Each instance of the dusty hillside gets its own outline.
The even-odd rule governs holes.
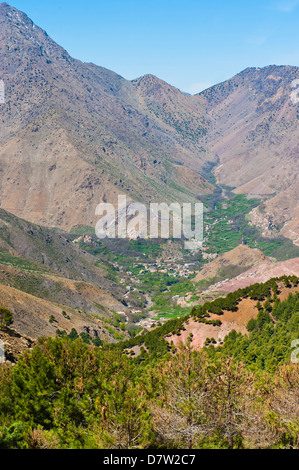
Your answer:
[[[48,336],[52,337],[56,336],[57,329],[64,330],[68,333],[74,328],[80,333],[88,331],[93,337],[99,337],[108,341],[114,340],[103,326],[103,324],[92,315],[78,311],[56,303],[44,300],[10,287],[0,284],[0,306],[9,308],[13,315],[13,323],[11,327],[14,331],[33,340],[43,336]],[[53,314],[54,321],[50,323],[50,318]]]
[[[233,312],[224,310],[221,316],[213,314],[210,315],[209,321],[217,320],[221,320],[221,326],[214,326],[209,324],[201,323],[192,318],[187,321],[184,325],[184,328],[179,335],[169,335],[166,339],[169,343],[173,342],[175,346],[179,346],[181,343],[185,343],[190,335],[193,334],[192,342],[191,344],[194,349],[199,350],[203,347],[207,338],[213,338],[219,346],[224,338],[230,331],[234,330],[243,334],[247,332],[246,326],[251,318],[256,318],[258,314],[257,301],[248,298],[244,298],[239,303],[237,311]],[[279,283],[280,291],[278,296],[281,300],[285,300],[290,293],[299,292],[299,286],[295,287],[287,288],[281,283]]]
[[[99,202],[108,200],[115,203],[120,192],[143,202],[158,201],[192,201],[213,191],[211,171],[216,165],[215,174],[219,182],[236,188],[236,191],[265,199],[265,204],[251,214],[252,223],[262,227],[263,232],[268,235],[279,229],[286,236],[298,243],[298,106],[290,101],[291,81],[298,78],[298,68],[286,66],[247,69],[226,82],[215,86],[196,96],[187,95],[151,74],[129,82],[107,69],[75,60],[24,14],[3,2],[0,6],[0,76],[6,84],[6,104],[1,105],[2,119],[0,123],[0,167],[1,206],[20,217],[43,225],[69,228],[80,224],[94,226],[96,222],[94,211]]]
[[[194,282],[207,281],[217,279],[226,279],[233,276],[236,271],[240,271],[242,272],[247,270],[251,267],[256,266],[266,261],[270,261],[259,249],[252,249],[245,245],[240,245],[234,249],[218,256],[215,260],[212,261],[203,268],[194,279]]]
[[[4,344],[6,361],[16,363],[18,356],[34,346],[40,337],[56,337],[58,330],[64,331],[68,334],[74,329],[80,334],[85,333],[93,340],[99,339],[106,342],[116,342],[113,335],[114,329],[107,330],[107,323],[101,320],[109,317],[109,310],[113,305],[113,298],[99,288],[82,283],[72,282],[68,280],[55,279],[61,289],[53,290],[53,302],[49,301],[0,283],[0,306],[9,309],[13,315],[13,323],[9,328],[0,327],[0,339]],[[65,301],[66,288],[63,282],[68,284],[68,290],[69,298],[67,302],[59,303],[60,299]],[[94,306],[96,301],[101,301],[103,306],[107,305],[107,309],[103,310]],[[4,269],[0,269],[0,281],[4,281],[3,277]],[[76,308],[69,307],[73,302]],[[82,310],[77,309],[82,304]]]
[[[83,333],[85,325],[99,332],[98,326],[101,325],[101,337],[105,337],[109,341],[114,339],[107,329],[115,320],[115,312],[127,312],[124,296],[127,290],[125,286],[110,279],[104,263],[102,268],[96,267],[96,258],[82,250],[77,244],[71,242],[67,234],[38,226],[20,219],[0,208],[0,290],[2,294],[0,298],[0,306],[10,309],[15,315],[15,322],[13,326],[17,333],[34,338],[45,335],[55,335],[56,329],[69,331],[74,328]],[[130,308],[141,308],[137,298],[129,298]],[[49,319],[52,314],[55,318],[55,322],[50,324]],[[65,318],[72,312],[70,320]],[[66,316],[61,315],[63,311],[67,312]],[[106,324],[96,318],[109,322]]]
[[[124,305],[115,297],[116,291],[114,293],[98,285],[63,277],[53,273],[37,271],[29,271],[17,269],[11,266],[0,265],[0,283],[9,287],[13,287],[26,293],[34,295],[36,297],[60,304],[70,308],[80,310],[101,316],[109,316],[112,311],[125,311]]]
[[[139,102],[135,85],[107,69],[75,60],[22,12],[4,3],[0,5],[0,74],[6,85],[6,104],[1,106],[1,112],[5,118],[0,121],[1,199],[2,207],[23,218],[40,224],[69,228],[77,224],[95,225],[94,212],[97,204],[103,200],[115,202],[117,193],[124,193],[147,202],[153,198],[166,200],[177,199],[185,200],[210,191],[212,186],[195,188],[194,194],[186,187],[175,167],[175,162],[190,164],[194,171],[199,171],[207,155],[201,151],[201,144],[191,139],[177,128],[176,123],[167,123],[147,110],[143,102]],[[200,105],[197,111],[200,115],[195,118],[203,132],[206,125]],[[180,113],[184,112],[183,94],[177,89],[175,94],[180,105]]]
[[[80,308],[86,310],[95,311],[95,307],[91,305],[89,292],[96,290],[98,303],[106,305],[108,300],[112,308],[120,309],[121,301],[125,292],[124,288],[107,279],[107,270],[95,267],[95,259],[70,241],[66,234],[61,233],[31,224],[12,215],[0,209],[0,282],[5,284],[49,300],[55,300],[74,308]],[[80,293],[81,286],[88,284],[89,288]],[[102,303],[103,297],[108,299]]]
[[[157,77],[150,75],[149,74],[132,81],[135,90],[142,108],[147,113],[170,131],[174,128],[182,142],[187,141],[193,150],[193,154],[191,157],[185,152],[176,157],[176,162],[197,171],[200,167],[201,171],[206,165],[207,161],[216,162],[216,157],[212,154],[208,154],[206,149],[202,145],[202,139],[207,133],[209,124],[204,107],[200,101],[195,97],[182,93],[176,88],[170,85]]]
[[[299,276],[299,258],[295,258],[281,262],[271,262],[270,260],[266,260],[257,266],[228,281],[222,282],[217,285],[217,290],[225,292],[232,292],[240,288],[243,288],[252,285],[256,283],[263,283],[267,281],[272,278],[279,277],[284,275],[288,276],[292,275]]]
[[[103,277],[103,271],[94,267],[92,257],[79,248],[76,244],[72,244],[65,233],[56,231],[27,222],[1,209],[0,210],[0,248],[1,252],[7,252],[13,256],[27,259],[32,261],[33,267],[58,273],[64,276],[79,279],[99,282]],[[2,256],[2,262],[6,260]]]

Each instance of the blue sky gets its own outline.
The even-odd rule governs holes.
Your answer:
[[[12,0],[7,2],[28,14],[34,22],[46,30],[48,34],[74,57],[86,62],[92,62],[112,70],[130,80],[148,73],[155,75],[186,92],[195,93],[213,84],[226,80],[247,67],[252,66],[260,67],[272,64],[283,65],[299,65],[299,0],[135,0],[90,0],[86,1],[68,0]]]

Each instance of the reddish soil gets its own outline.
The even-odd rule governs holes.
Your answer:
[[[221,320],[222,324],[220,327],[197,322],[191,318],[184,326],[186,331],[182,331],[180,335],[175,335],[167,337],[166,339],[170,344],[172,341],[177,348],[182,343],[186,344],[187,339],[191,333],[193,334],[192,347],[196,350],[200,350],[204,345],[207,338],[213,338],[217,341],[217,345],[219,345],[230,331],[234,330],[243,334],[247,333],[246,327],[250,318],[256,318],[258,312],[256,306],[257,302],[254,300],[248,299],[244,299],[240,302],[238,312],[224,311],[223,315],[219,316],[211,313],[210,320]],[[296,287],[290,288],[281,287],[281,293],[279,296],[281,300],[285,300],[290,293],[299,292],[299,286]]]
[[[274,263],[270,261],[266,261],[262,263],[257,267],[252,268],[233,279],[227,281],[219,284],[216,288],[220,291],[227,292],[234,292],[240,288],[244,288],[257,283],[264,283],[270,279],[276,277],[280,277],[284,275],[290,276],[291,275],[299,276],[299,258],[295,258],[286,261]]]

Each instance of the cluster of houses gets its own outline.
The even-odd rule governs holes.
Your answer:
[[[144,274],[148,272],[153,273],[158,273],[167,274],[174,277],[183,277],[190,278],[188,277],[196,271],[192,270],[194,263],[182,264],[177,264],[173,261],[168,260],[164,264],[161,260],[154,263],[142,263],[143,269],[140,270],[139,274]],[[132,274],[131,272],[127,272],[127,274]]]

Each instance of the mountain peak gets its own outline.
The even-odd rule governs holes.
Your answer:
[[[146,74],[144,75],[133,80],[132,79],[132,83],[144,83],[163,84],[167,84],[167,83],[163,81],[163,80],[152,74]]]
[[[180,93],[181,95],[182,91],[177,88],[160,78],[152,74],[146,74],[130,82],[134,85],[138,87],[144,88],[148,91],[153,91],[159,89],[163,89],[168,92]]]
[[[20,11],[15,8],[4,2],[0,4],[0,11],[1,35],[1,39],[8,39],[10,36],[11,40],[14,36],[14,43],[18,38],[20,33],[26,36],[30,35],[33,36],[32,30],[37,29],[41,31],[41,29],[35,26],[33,22],[24,12]]]
[[[32,22],[27,15],[23,12],[11,6],[7,3],[6,2],[2,2],[1,4],[0,2],[0,16],[5,15],[11,18],[11,20],[16,21],[14,22],[24,21],[25,19],[31,23],[33,23]]]
[[[56,59],[61,58],[69,60],[69,56],[66,51],[48,36],[47,32],[42,29],[38,26],[24,13],[4,2],[0,4],[0,50],[13,53],[14,63],[18,60],[23,58],[25,50],[29,50],[34,51],[35,59],[39,56],[47,56],[52,59]]]

